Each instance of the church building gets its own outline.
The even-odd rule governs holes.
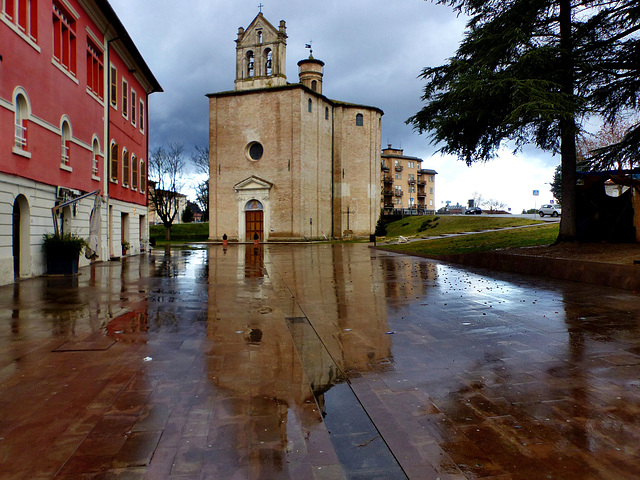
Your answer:
[[[256,235],[263,241],[274,241],[362,237],[373,233],[380,213],[381,197],[380,151],[382,109],[333,100],[323,94],[323,62],[311,56],[298,62],[299,78],[297,83],[288,83],[286,73],[286,23],[282,20],[276,29],[260,12],[246,29],[239,27],[236,42],[236,74],[234,91],[209,94],[210,204],[209,238],[220,241],[225,234],[229,240],[249,241]]]

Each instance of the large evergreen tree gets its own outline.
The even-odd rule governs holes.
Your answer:
[[[623,111],[636,108],[640,83],[639,72],[640,44],[637,33],[640,28],[640,2],[633,0],[441,0],[437,3],[450,5],[459,12],[470,16],[465,36],[454,57],[442,66],[425,68],[421,75],[426,81],[423,98],[427,104],[409,120],[419,132],[430,131],[434,143],[442,145],[440,152],[455,154],[468,164],[493,158],[503,143],[508,142],[517,149],[528,143],[533,143],[542,149],[561,153],[563,211],[559,240],[572,240],[576,234],[575,199],[576,167],[576,136],[580,133],[582,120],[588,115],[600,115],[610,120]],[[626,151],[640,145],[637,125],[617,148]]]

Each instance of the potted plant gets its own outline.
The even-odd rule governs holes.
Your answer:
[[[44,234],[42,247],[44,251],[47,263],[47,273],[53,275],[66,275],[78,273],[78,268],[79,256],[82,250],[87,244],[84,239],[69,233],[63,234],[53,233],[53,234]]]
[[[124,240],[121,242],[122,250],[122,255],[126,255],[129,248],[130,248],[130,244],[128,241]]]

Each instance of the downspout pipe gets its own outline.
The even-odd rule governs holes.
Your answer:
[[[120,37],[116,37],[107,41],[107,85],[106,103],[107,113],[106,117],[107,127],[106,131],[107,135],[106,142],[106,158],[107,174],[105,180],[105,194],[108,199],[109,197],[109,183],[110,175],[109,168],[111,151],[110,142],[110,123],[111,91],[111,74],[110,53],[111,43],[120,39]]]
[[[107,70],[107,84],[106,88],[107,94],[105,95],[106,101],[106,137],[107,135],[105,148],[106,152],[105,159],[105,169],[106,175],[104,175],[104,194],[106,198],[107,218],[109,218],[108,214],[110,206],[109,186],[110,180],[110,169],[111,155],[110,132],[111,96],[111,72],[110,53],[111,43],[121,39],[117,36],[114,38],[107,40],[107,60],[106,64]],[[108,259],[111,255],[111,232],[109,227],[107,227],[107,237]]]

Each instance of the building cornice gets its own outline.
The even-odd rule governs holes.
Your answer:
[[[378,111],[382,115],[384,115],[383,110],[377,107],[351,103],[335,100],[333,100],[299,83],[297,84],[289,84],[281,86],[260,88],[236,91],[236,90],[213,93],[206,94],[205,96],[209,98],[216,98],[259,94],[280,92],[281,91],[300,89],[317,98],[321,98],[335,107],[363,109]]]

